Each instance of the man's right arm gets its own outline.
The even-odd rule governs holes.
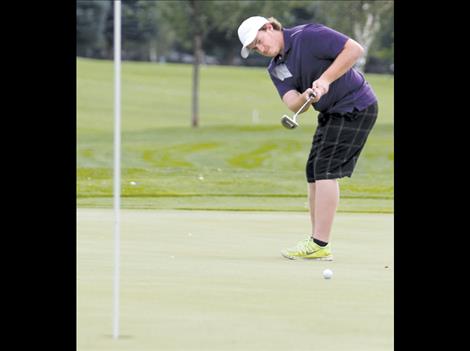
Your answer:
[[[289,109],[293,112],[297,112],[299,108],[303,105],[308,98],[309,94],[313,93],[313,89],[309,88],[302,93],[301,93],[296,90],[290,90],[283,95],[282,99],[283,101]],[[310,108],[311,104],[309,104],[299,113],[302,113],[306,111]]]

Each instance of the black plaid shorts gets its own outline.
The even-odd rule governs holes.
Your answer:
[[[375,103],[361,111],[355,111],[341,114],[335,113],[327,114],[322,112],[318,116],[318,125],[315,133],[313,137],[312,146],[306,166],[306,175],[308,183],[312,183],[317,180],[326,179],[334,179],[341,178],[346,176],[351,177],[360,154],[364,146],[370,132],[374,125],[377,118],[378,110],[378,105]]]

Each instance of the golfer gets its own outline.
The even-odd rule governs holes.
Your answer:
[[[306,163],[306,174],[311,225],[311,233],[294,247],[281,251],[283,256],[290,259],[305,258],[320,260],[333,260],[330,242],[331,230],[339,200],[339,188],[338,179],[346,176],[351,177],[362,149],[376,120],[378,110],[377,99],[372,89],[362,74],[352,67],[364,52],[360,44],[343,34],[320,24],[305,24],[285,29],[273,16],[268,19],[260,16],[254,16],[243,21],[238,29],[238,35],[242,45],[241,56],[246,59],[251,52],[256,52],[264,56],[272,58],[268,67],[268,72],[282,100],[292,112],[296,112],[305,102],[312,93],[316,96],[300,113],[307,111],[311,105],[319,112],[317,127],[313,137],[311,150]]]

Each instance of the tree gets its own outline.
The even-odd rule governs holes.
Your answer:
[[[124,59],[144,60],[151,61],[154,56],[152,52],[152,43],[154,43],[157,36],[158,28],[158,24],[156,8],[157,3],[153,1],[131,0],[127,0],[122,3],[122,27],[123,41],[122,46]]]
[[[370,47],[377,36],[381,27],[382,15],[393,8],[393,1],[370,1],[363,0],[359,1],[339,1],[319,2],[320,18],[324,20],[324,24],[333,28],[350,36],[361,44],[365,50],[364,54],[356,64],[356,68],[363,71],[368,57]]]
[[[105,54],[105,35],[106,17],[111,5],[111,1],[90,1],[78,0],[76,4],[77,32],[76,42],[77,44],[77,54],[86,57],[103,57]]]
[[[192,51],[193,57],[192,92],[191,125],[194,128],[199,126],[199,94],[200,66],[204,59],[205,54],[204,49],[204,42],[208,35],[213,31],[223,27],[221,24],[233,16],[225,16],[231,9],[235,9],[238,5],[236,1],[214,1],[187,0],[178,2],[170,1],[162,1],[160,9],[162,12],[162,16],[167,22],[172,24],[172,28],[176,31],[175,42],[184,50]]]
[[[362,11],[362,20],[359,20],[354,23],[353,28],[354,35],[356,39],[364,48],[364,54],[358,62],[356,66],[359,70],[363,71],[365,66],[369,51],[370,46],[376,37],[380,29],[381,23],[381,15],[394,4],[390,1],[381,1],[367,2],[361,2],[360,8]]]
[[[238,25],[247,17],[257,15],[268,17],[274,16],[286,27],[312,22],[322,23],[348,35],[362,44],[366,50],[366,54],[358,65],[360,69],[371,67],[374,61],[383,66],[393,64],[393,1],[311,1],[299,0],[281,1],[259,0],[255,1],[215,0],[206,1],[196,0],[165,1],[133,0],[122,0],[122,10],[123,60],[163,61],[171,53],[191,53],[195,63],[195,77],[198,58],[200,64],[206,62],[206,54],[216,56],[217,60],[224,64],[253,65],[265,65],[270,61],[258,55],[251,55],[245,61],[240,58],[240,45],[237,33]],[[77,55],[81,56],[113,59],[113,0],[77,0]],[[195,48],[197,43],[201,44],[200,50]],[[198,11],[197,16],[193,15],[193,11]]]
[[[250,16],[259,15],[266,17],[275,17],[287,26],[295,24],[296,20],[296,14],[292,11],[304,9],[307,3],[303,2],[289,0],[279,1],[270,1],[265,0],[261,1],[212,1],[211,12],[211,17],[212,25],[206,36],[206,40],[203,44],[205,50],[214,54],[221,58],[223,64],[232,64],[239,63],[249,65],[253,61],[268,63],[270,59],[264,59],[255,55],[251,55],[247,60],[240,60],[240,42],[238,38],[237,30],[242,21]],[[226,16],[228,12],[231,16]]]

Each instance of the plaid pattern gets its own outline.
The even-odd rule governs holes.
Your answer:
[[[313,138],[311,149],[306,166],[306,173],[307,181],[310,183],[323,179],[334,179],[341,178],[346,176],[351,177],[357,161],[369,134],[374,125],[377,118],[378,108],[377,102],[361,111],[354,111],[349,113],[341,114],[334,113],[330,114],[320,113],[318,116],[318,126]]]

